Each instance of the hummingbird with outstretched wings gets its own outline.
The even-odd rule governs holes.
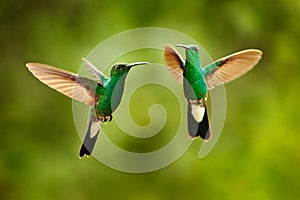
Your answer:
[[[127,64],[117,64],[113,66],[110,73],[110,77],[105,76],[102,72],[95,67],[92,63],[85,59],[82,59],[95,80],[93,80],[49,65],[38,63],[27,63],[26,66],[32,74],[42,82],[50,87],[67,96],[78,101],[83,102],[90,107],[88,119],[88,126],[86,134],[78,156],[82,157],[85,155],[90,156],[94,148],[98,136],[101,123],[112,121],[112,114],[119,104],[120,104],[124,90],[125,80],[128,73],[133,66],[149,64],[146,62],[139,62]]]
[[[185,49],[186,58],[184,61],[175,48],[170,45],[165,45],[164,54],[165,61],[175,79],[179,81],[183,85],[185,97],[186,97],[188,105],[188,133],[193,138],[200,136],[203,140],[208,140],[211,135],[208,115],[206,106],[208,90],[212,89],[217,85],[225,84],[237,78],[246,73],[250,70],[258,63],[262,56],[262,51],[255,49],[249,49],[238,52],[222,58],[204,67],[201,66],[200,59],[199,47],[195,45],[186,45],[178,44],[177,47],[181,47]]]

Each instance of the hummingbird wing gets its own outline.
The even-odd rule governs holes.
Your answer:
[[[202,106],[198,104],[194,104],[189,103],[188,106],[188,129],[189,135],[193,138],[200,136],[202,139],[207,140],[210,138],[210,132],[209,123],[206,106]]]
[[[52,88],[71,98],[72,98],[81,102],[85,102],[88,105],[94,105],[97,100],[95,96],[96,87],[100,85],[97,82],[70,72],[48,65],[39,63],[27,63],[26,66],[32,74],[42,82]]]
[[[179,53],[177,52],[175,48],[170,45],[166,45],[164,48],[164,56],[166,64],[169,68],[170,71],[173,76],[178,82],[182,84],[183,82],[183,71],[184,61],[181,57]]]
[[[84,156],[85,155],[90,156],[93,150],[97,139],[99,134],[100,127],[100,123],[97,118],[95,112],[94,106],[92,106],[89,113],[88,128],[83,142],[79,153],[80,158]]]
[[[258,62],[261,59],[262,55],[262,51],[255,49],[247,49],[249,50],[244,50],[230,55],[220,59],[208,65],[204,68],[205,77],[207,86],[209,90],[213,89],[215,85],[219,85],[230,82],[231,81],[239,77],[247,72],[253,68]]]
[[[103,85],[110,79],[95,66],[88,60],[84,58],[82,58],[83,61],[87,68],[95,79],[96,81],[102,85]]]

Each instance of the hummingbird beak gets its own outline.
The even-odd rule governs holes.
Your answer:
[[[176,44],[177,47],[181,47],[187,49],[189,49],[189,46],[187,45],[180,44]]]
[[[145,65],[150,63],[146,62],[136,62],[134,63],[130,63],[126,65],[126,67],[130,67],[129,68],[134,66],[141,65]]]

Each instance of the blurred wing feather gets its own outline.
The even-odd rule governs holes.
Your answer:
[[[95,91],[97,86],[97,82],[91,80],[73,73],[44,64],[36,63],[27,63],[26,65],[30,72],[43,83],[56,90],[69,97],[79,101],[84,102],[88,105],[92,105],[96,103]]]
[[[95,79],[96,81],[102,85],[103,85],[110,79],[103,73],[95,66],[88,60],[84,58],[82,58],[83,61],[89,71]]]
[[[170,71],[173,76],[178,82],[182,84],[183,82],[183,70],[184,62],[179,53],[170,45],[166,45],[165,48],[164,52],[164,56],[166,64],[169,68]]]
[[[214,88],[215,85],[219,85],[227,83],[239,77],[244,74],[250,70],[258,63],[262,56],[262,51],[254,49],[248,49],[250,50],[246,50],[235,53],[228,56],[220,59],[212,63],[204,68],[205,77],[208,89],[210,90]]]

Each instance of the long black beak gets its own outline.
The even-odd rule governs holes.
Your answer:
[[[181,47],[187,49],[189,49],[189,46],[187,45],[180,44],[176,44],[177,47]]]
[[[139,65],[145,65],[150,63],[146,62],[136,62],[134,63],[130,63],[125,66],[127,67],[131,67]]]

